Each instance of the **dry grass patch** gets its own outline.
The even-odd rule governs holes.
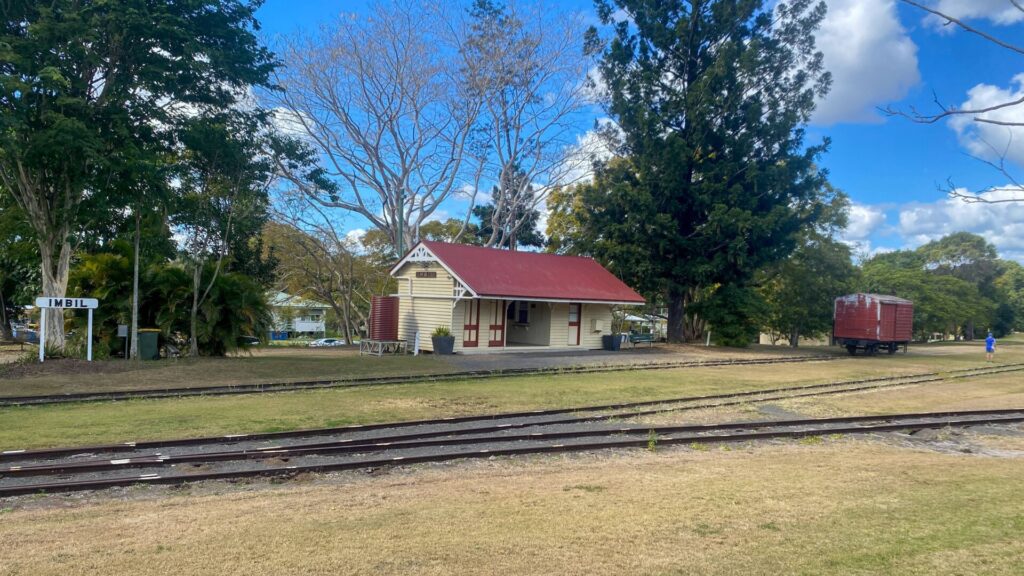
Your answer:
[[[144,490],[137,499],[116,500],[108,498],[21,500],[0,521],[0,573],[72,576],[90,574],[286,575],[291,574],[843,574],[1019,574],[1024,556],[1024,502],[1019,498],[1024,461],[907,451],[865,442],[843,441],[813,446],[789,444],[726,452],[673,450],[467,463],[399,471],[380,477],[339,475],[304,486],[258,487],[248,491],[196,496],[166,496],[163,490]]]
[[[1020,452],[1024,456],[1024,436],[993,435],[981,433],[973,433],[968,437],[973,443],[977,444],[986,449],[994,450]]]
[[[829,417],[856,414],[885,414],[913,412],[1024,408],[1024,371],[1004,374],[886,389],[859,392],[847,394],[790,400],[776,403],[789,410],[815,417]]]

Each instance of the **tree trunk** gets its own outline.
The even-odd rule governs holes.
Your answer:
[[[202,267],[199,262],[195,262],[193,276],[193,299],[190,316],[190,344],[189,353],[190,357],[198,357],[199,353],[198,351],[197,330],[199,301],[200,297],[199,293],[201,285],[202,275]]]
[[[12,339],[9,320],[7,314],[6,302],[2,290],[0,290],[0,339]]]
[[[352,343],[352,335],[350,315],[351,303],[351,298],[346,295],[343,304],[343,318],[346,344],[351,345]]]
[[[135,215],[135,223],[133,277],[132,300],[130,337],[130,359],[137,362],[140,358],[138,347],[138,341],[139,291],[139,274],[140,252],[141,222],[141,216],[136,208]]]
[[[686,341],[685,320],[685,313],[686,303],[685,290],[677,287],[669,288],[668,302],[667,341],[673,343],[683,343]]]
[[[966,331],[965,339],[969,341],[973,341],[974,339],[975,328],[973,319],[968,321]]]
[[[66,295],[71,254],[71,246],[67,239],[67,233],[54,233],[48,236],[39,238],[37,242],[40,249],[43,295],[50,297],[62,297]],[[48,347],[56,352],[63,352],[65,345],[64,314],[62,309],[50,309],[47,314],[46,333],[46,342],[40,344]],[[53,260],[56,254],[56,262]]]
[[[789,340],[789,345],[794,348],[798,347],[800,334],[799,328],[794,326],[791,329],[788,340]]]

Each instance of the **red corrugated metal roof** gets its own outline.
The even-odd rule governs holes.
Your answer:
[[[479,296],[512,298],[631,303],[643,304],[645,299],[591,258],[531,252],[520,252],[430,241],[421,242],[474,292]]]

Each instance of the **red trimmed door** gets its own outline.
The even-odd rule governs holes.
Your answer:
[[[491,302],[491,311],[493,312],[491,316],[491,321],[489,325],[489,336],[488,347],[503,347],[505,344],[505,325],[506,327],[505,300],[498,301],[496,300]]]
[[[582,305],[578,303],[570,303],[568,313],[568,332],[567,345],[574,346],[578,346],[580,343]]]
[[[464,315],[463,340],[463,347],[471,348],[478,347],[479,343],[480,305],[480,300],[465,300]]]

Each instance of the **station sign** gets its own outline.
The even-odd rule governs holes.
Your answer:
[[[98,299],[87,298],[48,297],[44,296],[36,298],[35,305],[40,308],[82,309],[97,309],[99,304]]]
[[[93,310],[98,308],[99,303],[97,299],[91,298],[74,298],[41,296],[35,299],[35,305],[40,309],[39,356],[40,363],[45,360],[46,335],[46,313],[48,309],[88,309],[88,316],[86,344],[87,350],[87,361],[92,362],[93,316]]]

